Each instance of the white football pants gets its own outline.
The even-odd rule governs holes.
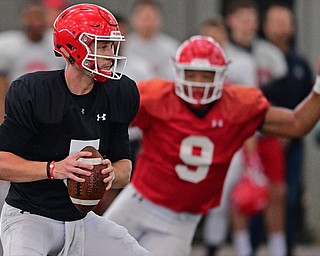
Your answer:
[[[22,211],[5,203],[1,215],[1,233],[4,252],[4,256],[27,256],[59,255],[68,256],[78,256],[82,255],[87,256],[121,256],[119,255],[133,256],[152,255],[141,247],[135,239],[129,234],[125,228],[94,213],[90,211],[83,220],[72,222],[67,222],[59,221]],[[82,222],[72,233],[67,231],[70,224]]]
[[[119,195],[107,210],[103,216],[108,219],[112,220],[128,229],[129,233],[145,248],[151,252],[153,256],[186,256],[190,254],[193,237],[197,226],[202,216],[197,214],[185,213],[177,213],[167,208],[157,205],[142,197],[130,183]]]
[[[225,242],[229,227],[229,223],[230,219],[229,214],[229,206],[230,195],[233,188],[237,183],[241,175],[244,168],[243,157],[242,150],[238,150],[235,155],[234,155],[228,170],[224,184],[220,207],[212,208],[209,212],[205,217],[203,229],[203,236],[204,242],[208,245],[215,246],[217,247],[221,245]]]

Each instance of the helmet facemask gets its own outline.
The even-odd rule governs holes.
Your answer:
[[[126,57],[119,55],[120,45],[121,42],[125,41],[123,36],[119,32],[118,35],[110,36],[100,36],[84,33],[79,37],[80,43],[84,45],[87,51],[87,55],[83,58],[82,63],[82,67],[96,78],[100,78],[100,80],[104,80],[103,78],[115,79],[116,80],[120,79],[122,75],[126,65]],[[113,47],[112,45],[114,56],[108,55],[99,55],[97,47],[99,42],[113,42]],[[101,69],[98,65],[97,58],[112,60],[112,66],[108,69]],[[92,42],[94,44],[92,52],[89,46]],[[112,33],[116,34],[117,31],[112,31]]]
[[[197,105],[197,104],[201,105],[205,105],[210,103],[220,98],[222,94],[222,90],[225,78],[225,68],[219,67],[214,68],[214,67],[207,68],[199,66],[199,68],[195,68],[194,66],[190,65],[182,65],[176,64],[176,77],[175,81],[176,85],[175,90],[176,94],[188,103]],[[209,71],[214,73],[214,76],[212,82],[198,82],[190,81],[186,80],[185,75],[186,70],[190,70]],[[194,96],[193,88],[203,88],[203,94],[200,100],[199,98]]]
[[[223,51],[219,44],[209,37],[203,36],[194,36],[187,40],[178,49],[174,62],[176,71],[175,80],[175,91],[178,96],[188,103],[195,105],[207,105],[218,99],[222,96],[223,86],[226,75],[226,67],[227,69],[226,59]],[[191,81],[193,80],[186,77],[186,71],[190,71],[188,70],[206,72],[213,72],[212,81],[198,82]],[[202,88],[202,94],[200,94],[201,90],[196,90],[196,88]],[[209,80],[204,77],[198,80]]]

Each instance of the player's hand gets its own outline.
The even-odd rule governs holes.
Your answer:
[[[82,161],[76,161],[80,158],[85,157],[89,157],[93,154],[90,152],[84,151],[80,151],[80,152],[70,155],[61,161],[55,163],[55,166],[53,172],[54,179],[64,179],[69,178],[78,182],[83,182],[86,180],[83,178],[81,178],[76,175],[80,175],[89,176],[91,175],[91,171],[87,171],[87,170],[91,170],[95,167],[93,165],[86,163]]]
[[[102,181],[109,184],[106,186],[106,190],[108,190],[110,189],[115,178],[115,174],[114,169],[110,160],[108,159],[103,159],[102,164],[103,164],[107,167],[102,170],[101,171],[102,175],[103,174],[108,176]]]

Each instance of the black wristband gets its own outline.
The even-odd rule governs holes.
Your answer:
[[[51,179],[50,172],[50,162],[47,162],[46,169],[46,171],[48,179]]]
[[[52,162],[47,162],[46,170],[48,179],[54,180],[53,172],[55,167],[55,161],[50,161]]]

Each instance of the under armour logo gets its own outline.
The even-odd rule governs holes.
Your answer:
[[[213,128],[217,127],[221,127],[219,128],[223,127],[223,120],[221,119],[217,120],[213,119],[215,120],[212,120],[212,126]]]
[[[104,113],[101,115],[97,114],[97,121],[103,120],[101,121],[103,121],[107,120],[106,116],[108,116]]]

